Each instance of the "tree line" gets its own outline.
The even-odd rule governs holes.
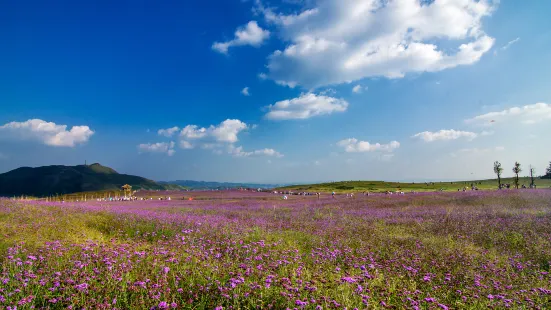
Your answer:
[[[521,164],[517,161],[514,165],[512,169],[514,176],[514,184],[515,188],[519,189],[519,175],[522,171]],[[497,176],[498,180],[498,188],[500,189],[504,186],[501,182],[501,176],[504,169],[499,161],[494,161],[494,172]],[[529,169],[531,181],[530,187],[535,187],[534,176],[535,172],[535,168],[531,167]],[[546,174],[540,178],[551,179],[551,161],[546,169]]]

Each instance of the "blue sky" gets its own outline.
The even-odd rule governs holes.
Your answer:
[[[549,139],[551,128],[551,23],[546,13],[551,11],[551,2],[543,1],[436,0],[428,1],[330,0],[292,1],[228,0],[220,1],[92,1],[0,1],[0,9],[0,105],[0,173],[22,166],[100,162],[124,173],[135,174],[158,180],[188,179],[222,181],[275,182],[311,182],[353,179],[406,180],[492,178],[492,162],[501,160],[508,176],[515,160],[542,173],[551,158]]]

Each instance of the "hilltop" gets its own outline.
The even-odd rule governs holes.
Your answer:
[[[157,190],[182,189],[180,186],[168,184],[161,184],[145,178],[133,175],[121,174],[111,168],[96,163],[91,165],[66,166],[60,165],[45,166],[33,168],[29,167],[24,167],[18,168],[0,175],[0,196],[16,196],[20,195],[41,196],[82,192],[112,190],[120,190],[121,186],[125,184],[129,184],[135,189]]]

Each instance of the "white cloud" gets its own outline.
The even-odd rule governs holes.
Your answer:
[[[262,80],[266,80],[268,77],[266,73],[259,73],[258,76],[259,79]]]
[[[311,93],[303,93],[299,97],[288,100],[279,101],[272,105],[268,106],[269,112],[264,116],[268,119],[276,120],[307,119],[316,116],[331,114],[335,112],[343,112],[347,110],[348,102],[343,99],[339,99],[322,95],[318,95]]]
[[[74,126],[69,130],[67,130],[68,125],[58,125],[52,122],[48,122],[38,119],[31,119],[24,122],[10,122],[0,127],[0,133],[5,133],[7,136],[18,139],[37,140],[46,145],[62,147],[73,147],[78,144],[86,143],[94,133],[88,126]]]
[[[203,138],[208,134],[206,128],[200,128],[196,125],[188,125],[184,127],[180,133],[180,137],[188,139],[199,139]]]
[[[205,143],[201,145],[202,150],[203,149],[215,149],[223,147],[224,145],[220,143]]]
[[[267,148],[248,152],[244,151],[242,146],[236,147],[232,145],[228,145],[228,153],[235,157],[244,157],[259,156],[263,156],[278,157],[279,158],[284,156],[280,153],[273,149],[271,149]]]
[[[516,43],[520,40],[520,37],[518,37],[513,40],[509,41],[507,44],[500,48],[503,50],[506,50],[512,45]]]
[[[477,62],[494,45],[494,38],[485,34],[482,28],[482,18],[491,15],[498,1],[486,0],[438,0],[431,2],[415,0],[388,1],[372,0],[315,0],[304,2],[302,11],[288,15],[278,12],[272,8],[264,7],[261,1],[257,0],[255,10],[264,16],[265,20],[277,29],[279,36],[286,45],[284,49],[273,52],[268,59],[268,77],[280,84],[291,83],[311,88],[354,81],[369,77],[382,76],[390,78],[399,78],[410,72],[433,72]]]
[[[362,93],[365,89],[366,92],[368,90],[368,86],[362,87],[361,85],[357,85],[353,87],[352,90],[353,93],[358,94]]]
[[[232,40],[224,42],[216,42],[212,45],[212,49],[221,53],[226,54],[228,51],[229,47],[249,45],[255,47],[259,47],[265,40],[269,38],[270,32],[259,27],[256,21],[250,21],[248,24],[237,28],[235,32],[235,38]]]
[[[227,119],[221,123],[217,126],[210,126],[209,130],[211,134],[215,139],[215,140],[219,142],[223,142],[234,143],[238,141],[237,135],[242,131],[248,128],[247,124],[237,119]]]
[[[465,138],[469,140],[475,139],[478,135],[473,132],[461,131],[457,131],[452,129],[450,130],[441,130],[437,132],[431,132],[427,131],[415,134],[411,138],[418,138],[423,140],[426,142],[431,142],[441,140],[455,140],[461,138]]]
[[[234,143],[238,141],[238,134],[243,131],[249,128],[247,124],[237,119],[228,119],[217,125],[211,125],[207,128],[194,125],[188,125],[182,128],[179,135],[180,140],[179,143],[180,147],[184,149],[193,149],[196,145],[191,143],[191,141],[200,141],[202,144],[201,148],[212,148],[221,146],[221,143]],[[172,128],[168,130],[174,129]]]
[[[150,143],[137,145],[140,152],[162,153],[166,153],[168,156],[172,156],[175,152],[174,148],[175,144],[174,142],[161,142],[157,143]]]
[[[195,146],[188,141],[182,140],[179,143],[180,147],[183,149],[193,149],[194,147]]]
[[[360,141],[354,138],[348,138],[350,139],[345,139],[338,142],[337,141],[337,145],[343,148],[347,152],[351,153],[356,152],[365,152],[382,151],[391,152],[396,149],[400,147],[400,143],[397,141],[392,141],[387,144],[382,144],[378,143],[372,144],[366,141]]]
[[[460,149],[459,151],[449,154],[453,157],[456,157],[462,154],[465,155],[477,155],[491,153],[504,151],[506,149],[502,146],[496,146],[498,147],[488,148],[468,148]]]
[[[325,89],[319,92],[320,95],[325,95],[332,96],[336,94],[337,92],[336,90],[331,88],[326,88],[328,89]]]
[[[501,125],[508,125],[512,123],[533,124],[539,123],[545,121],[551,121],[551,105],[544,103],[537,103],[530,105],[526,105],[522,107],[516,107],[496,112],[490,112],[485,114],[479,115],[465,121],[466,123],[470,124],[486,126]]]
[[[175,126],[175,127],[170,128],[166,129],[162,129],[158,130],[158,135],[164,136],[167,137],[171,137],[177,132],[181,129],[180,128]]]
[[[249,89],[249,87],[246,87],[241,90],[241,94],[245,96],[250,96]]]
[[[194,125],[187,125],[180,130],[178,145],[183,149],[193,149],[197,147],[202,149],[211,150],[216,154],[222,154],[227,147],[227,153],[235,157],[249,157],[258,156],[283,157],[283,155],[275,150],[268,148],[251,151],[244,151],[242,146],[237,147],[233,144],[239,141],[238,135],[243,131],[253,127],[237,119],[228,119],[217,125],[211,125],[207,128]],[[175,142],[164,143],[144,144],[139,144],[140,151],[147,152],[167,153],[170,156],[174,154]],[[174,135],[174,127],[161,132],[166,134],[170,129],[170,136]]]

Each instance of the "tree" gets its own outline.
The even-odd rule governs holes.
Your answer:
[[[515,184],[515,186],[518,190],[519,184],[519,175],[521,171],[522,173],[521,164],[519,162],[515,162],[514,166],[512,170],[515,175],[515,180],[514,178]]]
[[[546,175],[542,178],[546,178],[551,179],[551,163],[550,161],[549,166],[550,167],[546,168]]]
[[[494,164],[494,173],[497,175],[498,179],[498,188],[501,189],[501,175],[503,171],[503,169],[501,163],[497,161],[495,161]]]
[[[533,168],[530,164],[530,175],[531,181],[530,188],[533,188],[535,185],[534,180],[535,168]]]

